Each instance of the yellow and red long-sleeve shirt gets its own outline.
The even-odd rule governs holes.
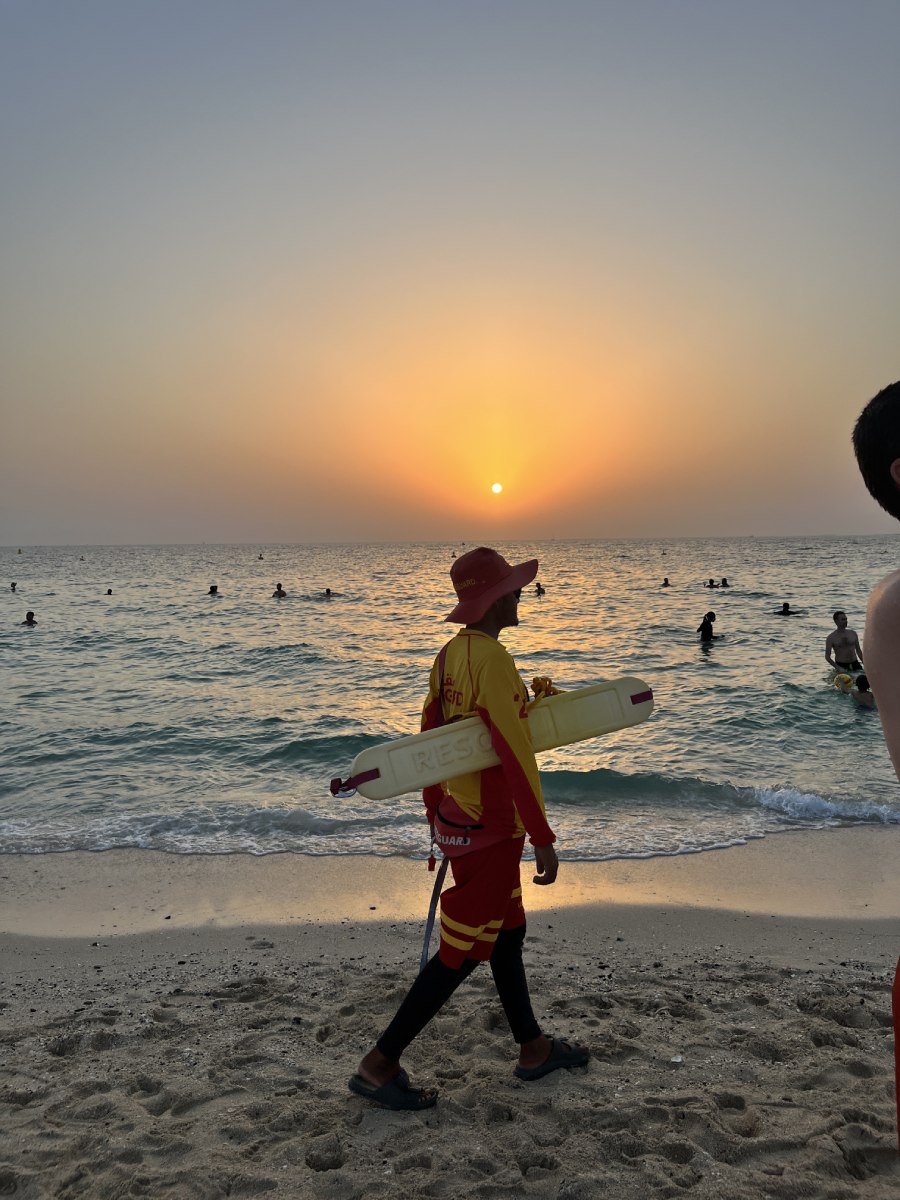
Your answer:
[[[429,690],[422,714],[422,731],[434,728],[461,717],[477,714],[489,730],[493,748],[500,759],[500,765],[453,778],[452,782],[425,788],[422,796],[431,822],[443,795],[450,795],[470,819],[486,828],[515,838],[527,833],[532,844],[539,846],[551,844],[556,839],[546,819],[540,781],[528,725],[527,690],[508,651],[494,638],[481,632],[464,628],[447,645],[444,665],[443,706],[440,699],[440,659],[436,659],[430,675]]]

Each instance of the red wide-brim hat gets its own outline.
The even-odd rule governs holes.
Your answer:
[[[470,624],[480,621],[494,601],[531,583],[537,574],[539,564],[537,558],[514,566],[510,564],[496,551],[485,547],[480,547],[456,559],[451,569],[451,577],[459,602],[445,620],[451,622]]]

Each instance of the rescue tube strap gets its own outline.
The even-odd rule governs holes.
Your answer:
[[[353,794],[359,785],[379,778],[381,773],[377,767],[351,776],[345,780],[341,780],[340,776],[333,778],[330,783],[330,791],[333,796],[349,796]]]
[[[437,906],[448,867],[449,858],[444,857],[437,871],[432,893],[425,929],[423,945],[420,961],[420,973],[424,970],[429,958],[429,951],[432,934],[435,922]]]

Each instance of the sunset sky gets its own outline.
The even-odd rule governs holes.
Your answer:
[[[897,527],[865,493],[852,457],[849,430],[866,399],[900,375],[900,11],[898,0],[328,0],[3,0],[0,4],[0,544],[341,541],[877,532]]]

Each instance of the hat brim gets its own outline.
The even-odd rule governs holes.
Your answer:
[[[476,597],[459,602],[452,612],[445,617],[445,621],[466,624],[471,624],[480,621],[492,604],[502,597],[524,587],[533,581],[538,571],[539,565],[538,559],[534,559],[512,567],[509,573],[496,583]]]

